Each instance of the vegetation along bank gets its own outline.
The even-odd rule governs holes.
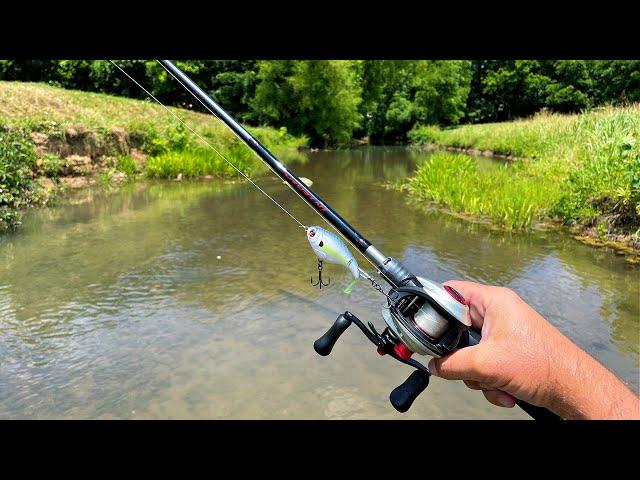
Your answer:
[[[14,230],[20,223],[21,210],[30,206],[47,204],[63,189],[101,182],[109,184],[139,176],[158,178],[207,177],[234,177],[237,173],[182,126],[160,106],[146,101],[64,89],[41,84],[0,81],[0,231]],[[213,121],[210,115],[175,108],[174,112],[246,174],[254,174],[266,169],[262,162],[219,122]],[[250,131],[278,155],[288,157],[307,144],[307,138],[290,136],[284,128],[256,127]]]
[[[438,152],[419,167],[415,175],[405,187],[418,196],[445,206],[456,212],[489,219],[495,224],[508,229],[526,229],[534,223],[550,221],[570,226],[577,235],[618,246],[624,245],[636,252],[640,253],[640,103],[625,107],[606,107],[575,115],[540,113],[528,119],[509,122],[469,125],[448,129],[431,126],[416,127],[408,134],[413,144],[438,148],[473,149],[486,155],[499,154],[509,157],[509,162],[488,164],[464,154],[447,151]]]

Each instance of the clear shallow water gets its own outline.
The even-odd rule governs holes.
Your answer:
[[[0,237],[0,418],[528,418],[520,411],[489,406],[482,395],[459,383],[435,379],[406,415],[397,414],[388,403],[388,393],[411,372],[405,366],[377,355],[369,343],[355,330],[344,335],[329,359],[316,356],[311,344],[345,308],[382,328],[379,310],[383,298],[363,282],[348,297],[341,293],[349,274],[335,266],[326,266],[333,285],[320,291],[309,286],[309,276],[315,273],[315,260],[301,229],[249,185],[217,182],[164,182],[130,185],[109,196],[92,190],[76,195],[66,207],[29,212],[19,235]],[[563,332],[639,391],[640,269],[608,251],[588,247],[558,233],[506,234],[409,204],[404,194],[382,188],[381,183],[406,177],[424,155],[397,148],[373,148],[360,150],[309,154],[313,161],[294,167],[299,175],[311,178],[317,191],[385,253],[399,257],[417,272],[440,282],[457,277],[512,287]],[[308,225],[322,221],[276,179],[266,177],[259,183]]]

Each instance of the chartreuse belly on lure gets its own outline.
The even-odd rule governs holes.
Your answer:
[[[307,238],[315,254],[320,261],[335,264],[343,265],[350,271],[354,278],[350,284],[344,289],[344,293],[349,293],[360,277],[360,273],[357,261],[342,240],[334,233],[318,226],[312,226],[307,228]]]

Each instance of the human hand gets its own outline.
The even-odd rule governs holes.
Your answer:
[[[477,345],[457,350],[444,357],[430,360],[429,367],[433,375],[452,380],[463,380],[469,388],[481,391],[492,404],[504,407],[514,407],[516,398],[544,407],[565,418],[640,418],[640,399],[613,374],[573,343],[511,290],[501,287],[488,286],[466,281],[445,282],[463,294],[469,306],[472,324],[482,335],[481,342]]]

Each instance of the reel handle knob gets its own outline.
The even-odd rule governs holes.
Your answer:
[[[331,352],[335,344],[339,338],[344,332],[351,325],[352,321],[343,314],[339,315],[334,323],[327,332],[314,342],[314,349],[320,356],[328,356]]]
[[[405,381],[391,392],[389,399],[394,408],[399,412],[403,413],[408,411],[414,401],[427,387],[429,383],[429,375],[420,370],[415,370]]]

